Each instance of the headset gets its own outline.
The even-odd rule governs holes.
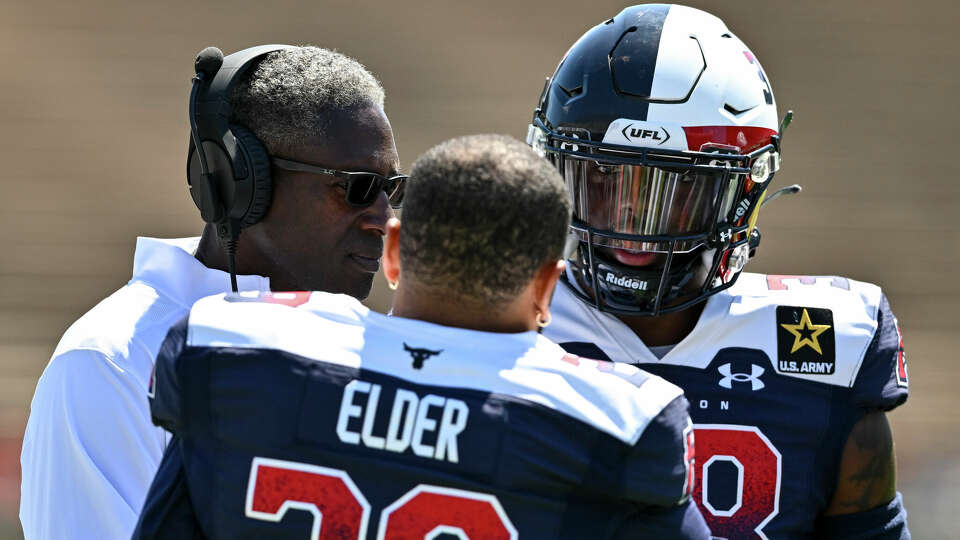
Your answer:
[[[255,224],[267,213],[272,197],[272,186],[270,160],[267,150],[252,131],[243,126],[230,123],[233,107],[231,100],[233,89],[247,71],[266,55],[272,52],[294,47],[287,45],[274,44],[248,48],[224,57],[222,51],[215,47],[207,47],[197,55],[189,105],[191,136],[187,162],[187,180],[191,196],[205,222],[215,226],[221,244],[227,251],[232,291],[237,292],[235,261],[237,242],[241,229]]]

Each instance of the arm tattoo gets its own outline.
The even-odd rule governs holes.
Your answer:
[[[837,488],[825,514],[846,514],[866,511],[885,504],[894,498],[896,492],[895,485],[895,464],[892,434],[885,414],[881,411],[870,411],[855,424],[846,443],[842,456],[839,471]]]

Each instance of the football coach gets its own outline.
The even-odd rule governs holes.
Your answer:
[[[391,127],[383,109],[384,92],[377,79],[355,60],[331,51],[314,47],[260,46],[226,56],[211,47],[198,55],[190,103],[191,142],[187,170],[191,193],[207,224],[199,238],[170,239],[137,238],[131,280],[76,321],[63,335],[36,387],[22,448],[21,522],[26,539],[129,539],[170,435],[151,423],[148,399],[153,362],[169,327],[187,314],[195,300],[233,288],[243,290],[319,290],[366,298],[379,265],[386,223],[401,200],[406,177],[397,174],[399,162]]]

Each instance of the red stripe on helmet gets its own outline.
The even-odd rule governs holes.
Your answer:
[[[770,143],[772,136],[778,134],[775,130],[761,127],[745,126],[693,126],[689,127],[683,127],[687,141],[688,149],[698,151],[702,149],[703,145],[710,143],[739,147],[741,153],[748,153]]]

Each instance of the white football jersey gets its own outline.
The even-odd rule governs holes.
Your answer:
[[[870,410],[891,410],[904,402],[908,394],[907,368],[899,327],[879,286],[834,276],[780,276],[743,273],[735,285],[708,298],[694,330],[659,359],[623,322],[574,295],[569,283],[559,284],[552,306],[553,323],[544,333],[573,354],[635,365],[682,387],[690,404],[697,445],[696,487],[692,493],[715,537],[816,538],[816,523],[835,488],[840,457],[852,426]]]

